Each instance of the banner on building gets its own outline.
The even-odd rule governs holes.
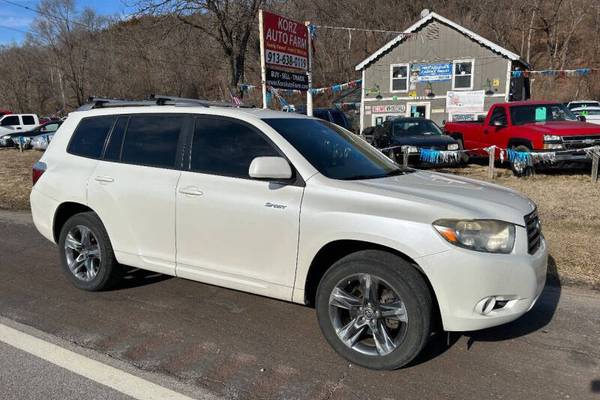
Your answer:
[[[451,114],[472,113],[482,112],[484,109],[485,90],[479,90],[477,91],[451,91],[447,92],[446,105],[446,112]]]
[[[452,78],[452,63],[436,63],[432,64],[411,64],[411,79],[414,79],[415,82],[433,82],[450,81]]]
[[[266,84],[272,87],[291,90],[308,90],[309,86],[307,73],[296,73],[270,68],[266,68]]]
[[[406,105],[404,104],[396,104],[392,105],[382,105],[372,106],[372,113],[404,113],[406,110]]]

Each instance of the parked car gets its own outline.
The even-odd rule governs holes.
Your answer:
[[[382,125],[375,127],[373,133],[373,144],[379,148],[395,147],[393,151],[396,160],[401,160],[403,156],[403,147],[407,146],[409,154],[409,163],[414,164],[420,164],[419,155],[421,149],[427,149],[447,151],[448,150],[459,150],[460,146],[457,140],[444,134],[442,130],[431,120],[423,118],[407,118],[401,117],[385,121]]]
[[[483,148],[493,145],[503,148],[510,148],[521,151],[534,152],[561,151],[556,154],[556,161],[582,161],[587,159],[584,148],[600,144],[600,126],[580,121],[571,111],[561,103],[524,101],[526,102],[497,103],[492,106],[483,122],[447,122],[444,127],[446,133],[462,142],[465,149],[472,149],[476,154],[487,155]],[[499,157],[499,151],[495,154]]]
[[[575,115],[584,117],[586,122],[594,124],[600,124],[600,107],[588,106],[590,107],[582,107],[574,108],[571,110]]]
[[[208,103],[164,101],[133,104],[97,102],[87,107],[92,110],[72,112],[49,148],[33,168],[33,187],[30,198],[34,225],[48,239],[58,245],[62,267],[74,286],[91,292],[117,286],[126,265],[316,307],[320,328],[332,347],[353,363],[375,369],[394,369],[409,363],[424,348],[436,324],[446,331],[471,331],[510,322],[532,309],[545,284],[548,252],[533,202],[517,192],[494,185],[452,175],[402,168],[356,135],[332,123],[294,113],[212,106]]]
[[[577,101],[572,101],[567,104],[567,107],[572,110],[576,108],[593,107],[600,107],[600,103],[599,101],[591,100],[579,100]]]
[[[16,131],[23,131],[32,129],[40,124],[37,115],[33,114],[8,114],[0,117],[0,137],[12,133]]]
[[[33,138],[39,135],[47,134],[56,132],[62,123],[62,121],[51,121],[38,126],[32,130],[15,132],[7,134],[0,136],[0,146],[7,147],[18,146],[19,140],[24,148],[28,148],[31,146],[32,138]]]
[[[346,129],[351,130],[351,126],[350,122],[344,113],[344,112],[336,108],[313,108],[313,116],[320,119],[331,122]],[[297,113],[304,114],[306,115],[306,107],[296,107],[295,109]]]

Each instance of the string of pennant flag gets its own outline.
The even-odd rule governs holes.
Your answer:
[[[555,70],[557,69],[534,70],[516,70],[512,71],[512,77],[518,78],[523,77],[527,78],[528,77],[534,75],[546,76],[551,77],[563,77],[586,76],[600,71],[600,68],[578,68],[576,69],[563,69]]]
[[[349,88],[354,88],[362,86],[362,79],[357,79],[359,80],[355,80],[319,88],[312,88],[308,90],[314,95],[317,94],[333,94],[338,93]],[[256,89],[260,85],[247,84],[243,83],[237,85],[242,92],[249,93]],[[279,94],[282,95],[300,94],[304,91],[293,89],[276,89]]]

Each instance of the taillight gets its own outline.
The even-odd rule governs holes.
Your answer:
[[[32,172],[32,182],[34,186],[36,183],[45,171],[47,167],[46,163],[39,161],[33,165]]]

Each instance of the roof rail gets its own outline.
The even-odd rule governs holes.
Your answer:
[[[167,105],[182,106],[218,107],[241,107],[230,103],[213,101],[198,99],[185,98],[162,95],[150,95],[147,100],[136,100],[116,99],[97,97],[89,97],[87,103],[79,107],[76,111],[84,111],[101,108],[124,107],[147,106],[152,106],[156,105],[161,106]]]

